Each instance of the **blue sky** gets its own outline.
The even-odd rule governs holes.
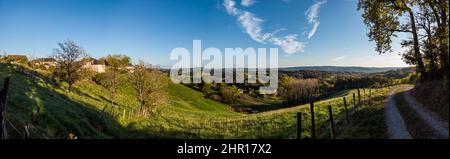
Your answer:
[[[27,54],[39,57],[52,55],[52,50],[57,47],[57,43],[69,39],[76,41],[81,46],[92,56],[97,58],[114,53],[120,53],[130,55],[135,61],[142,59],[149,63],[168,66],[176,62],[168,60],[171,50],[178,47],[192,48],[192,40],[197,39],[202,40],[202,48],[215,47],[220,49],[241,47],[268,48],[276,47],[280,49],[279,60],[279,66],[321,66],[325,65],[340,66],[406,66],[398,54],[400,50],[398,45],[394,45],[395,52],[388,54],[380,55],[374,51],[374,43],[368,41],[366,28],[362,21],[361,13],[356,10],[356,0],[330,0],[326,1],[310,0],[134,0],[0,0],[0,51],[12,54]]]

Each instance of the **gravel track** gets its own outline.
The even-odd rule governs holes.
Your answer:
[[[389,93],[389,95],[385,102],[384,114],[387,127],[388,133],[390,139],[412,139],[411,135],[410,134],[407,130],[407,128],[403,119],[396,105],[396,103],[394,97],[397,91],[401,89],[405,89],[405,87],[400,87],[402,88],[396,88],[392,90]]]
[[[411,95],[411,91],[409,87],[409,90],[406,91],[402,93],[405,100],[408,104],[409,107],[418,114],[421,119],[431,128],[432,128],[437,135],[441,138],[449,138],[449,123],[441,118],[434,112],[433,112],[419,102]]]

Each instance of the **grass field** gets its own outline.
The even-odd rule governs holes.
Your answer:
[[[63,87],[56,87],[47,83],[42,80],[19,73],[10,65],[0,64],[0,85],[4,77],[11,76],[11,86],[7,116],[11,124],[9,131],[12,137],[21,138],[24,133],[24,127],[28,123],[31,138],[66,138],[69,133],[74,133],[80,138],[250,138],[296,138],[296,112],[303,112],[303,137],[310,137],[310,124],[309,105],[302,105],[295,107],[275,110],[253,114],[245,114],[234,112],[231,107],[206,98],[201,93],[182,85],[169,83],[167,91],[170,100],[167,104],[160,106],[147,118],[129,116],[130,112],[138,106],[131,87],[125,85],[121,86],[120,92],[116,100],[118,107],[104,113],[102,111],[109,102],[107,92],[104,88],[90,81],[82,81],[75,86],[76,91],[70,93]],[[315,103],[316,113],[317,132],[322,139],[329,136],[327,106],[331,105],[337,122],[342,121],[344,107],[342,97],[347,95],[348,103],[351,103],[351,95],[357,90],[350,90],[341,92],[335,96]],[[384,96],[389,89],[372,89],[373,102],[382,101]],[[369,90],[361,92],[364,100],[368,98]],[[348,135],[352,131],[345,131]]]

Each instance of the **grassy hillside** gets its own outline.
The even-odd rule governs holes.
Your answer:
[[[22,138],[25,134],[25,125],[29,127],[30,138],[66,138],[69,133],[75,133],[79,136],[91,138],[107,138],[117,136],[120,131],[113,125],[117,125],[114,120],[105,114],[107,120],[99,120],[100,112],[92,105],[79,101],[75,101],[65,94],[59,93],[63,91],[48,84],[43,81],[17,73],[11,66],[0,64],[0,82],[3,86],[4,77],[11,76],[7,112],[7,118],[9,122],[9,135],[13,138]]]
[[[296,126],[295,112],[303,112],[305,126],[304,136],[309,136],[309,105],[306,105],[254,114],[243,114],[235,112],[228,106],[206,98],[200,93],[182,85],[170,83],[167,90],[170,101],[165,105],[159,106],[148,118],[128,116],[137,106],[132,89],[126,85],[121,86],[120,92],[115,103],[119,106],[103,113],[102,111],[109,102],[107,92],[104,88],[90,81],[82,81],[75,86],[76,91],[69,93],[63,88],[55,87],[39,79],[19,73],[11,67],[0,63],[0,84],[5,76],[11,76],[12,80],[8,111],[8,119],[20,133],[14,134],[18,138],[23,131],[24,126],[28,121],[31,126],[31,136],[35,138],[64,138],[70,133],[74,133],[80,138],[295,138]],[[328,135],[326,106],[332,105],[338,121],[342,115],[343,108],[342,96],[347,96],[348,100],[355,90],[341,92],[334,97],[316,103],[316,121],[318,125],[318,133],[324,137]],[[372,97],[378,97],[383,96],[388,89],[372,90]],[[366,99],[369,91],[367,89],[364,94]],[[9,130],[12,132],[17,130]]]

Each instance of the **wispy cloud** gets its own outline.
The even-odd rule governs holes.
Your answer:
[[[338,61],[342,60],[346,58],[346,56],[338,56],[340,57],[333,58],[332,61]]]
[[[242,6],[248,7],[256,3],[256,1],[254,0],[242,0],[241,3]]]
[[[304,44],[304,43],[297,41],[297,34],[290,34],[292,35],[288,35],[282,38],[274,37],[273,37],[269,40],[276,45],[280,46],[286,53],[290,54],[298,52],[304,52],[305,45]]]
[[[262,24],[263,20],[257,17],[253,14],[249,12],[246,11],[244,12],[238,16],[238,20],[240,24],[245,30],[248,35],[254,40],[262,43],[268,39],[271,35],[267,33],[262,33],[261,22]]]
[[[318,28],[320,24],[320,20],[319,22],[318,17],[319,11],[321,6],[327,2],[325,1],[318,1],[320,2],[316,2],[306,11],[305,15],[307,16],[308,23],[313,25],[311,30],[308,34],[308,39],[310,39],[314,36],[317,31]]]
[[[235,16],[239,14],[240,14],[238,9],[235,7],[236,3],[234,0],[224,0],[224,3],[223,4],[225,8],[229,14]]]
[[[257,16],[250,12],[237,8],[235,0],[224,0],[223,4],[228,13],[233,16],[237,17],[237,20],[246,33],[254,40],[258,42],[263,43],[269,42],[280,47],[284,52],[288,54],[292,54],[298,52],[303,52],[305,45],[304,43],[297,40],[297,34],[290,34],[283,37],[278,37],[274,35],[278,32],[285,29],[278,29],[271,33],[264,33],[261,24],[265,21],[262,19],[257,17]],[[244,3],[242,0],[241,5],[245,6]]]

